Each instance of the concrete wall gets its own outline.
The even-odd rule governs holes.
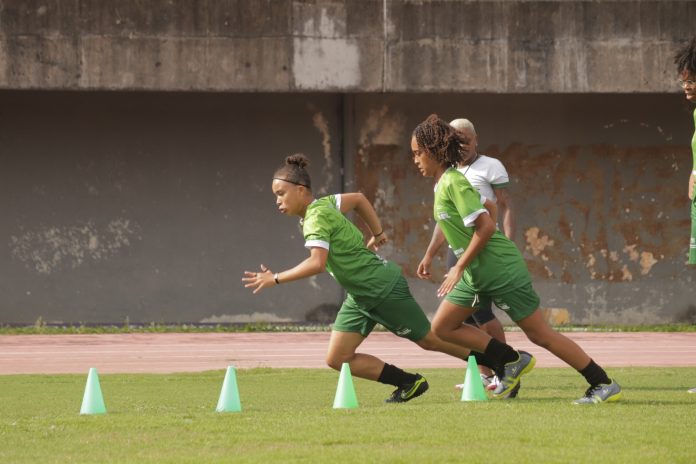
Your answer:
[[[686,189],[691,160],[688,143],[693,132],[690,110],[677,94],[614,95],[377,94],[240,94],[0,91],[0,323],[43,320],[74,322],[177,322],[317,319],[342,300],[342,291],[328,275],[275,288],[255,297],[241,286],[241,273],[262,263],[275,270],[289,268],[307,255],[296,220],[277,213],[270,187],[270,176],[286,154],[302,150],[311,157],[316,193],[362,190],[373,200],[392,241],[382,253],[403,267],[415,296],[429,314],[436,310],[435,285],[414,279],[414,272],[431,234],[432,181],[419,177],[407,149],[412,128],[432,111],[448,118],[467,116],[476,123],[482,149],[504,161],[513,179],[510,188],[518,210],[518,245],[523,251],[544,307],[567,309],[573,323],[655,323],[691,320],[696,300],[696,275],[685,266],[689,225]]]
[[[685,192],[690,160],[691,111],[677,94],[672,58],[676,46],[693,35],[696,1],[581,1],[211,0],[191,1],[1,0],[0,17],[0,323],[44,320],[73,322],[180,321],[306,320],[318,318],[341,302],[342,290],[326,275],[254,297],[240,286],[241,272],[263,263],[276,268],[288,267],[306,255],[295,221],[276,214],[268,178],[285,155],[300,150],[312,156],[317,193],[360,189],[373,199],[394,241],[384,252],[404,267],[416,296],[429,313],[435,309],[434,285],[417,281],[412,275],[432,229],[429,216],[430,184],[418,177],[407,154],[410,130],[431,112],[474,119],[487,152],[504,160],[514,180],[511,188],[519,207],[519,246],[524,252],[544,306],[567,309],[573,322],[641,323],[691,320],[696,316],[695,276],[684,267],[689,219]]]
[[[673,89],[672,55],[676,46],[693,35],[696,1],[599,1],[514,1],[304,0],[189,0],[140,2],[135,0],[108,2],[93,0],[5,0],[0,3],[0,89],[75,89],[248,91],[281,92],[308,91],[404,91],[517,93],[576,92],[661,92]]]
[[[421,178],[412,163],[407,143],[413,128],[432,111],[445,118],[468,117],[474,121],[482,151],[502,160],[511,175],[510,191],[516,205],[518,230],[516,242],[524,255],[545,308],[556,308],[576,323],[632,324],[693,321],[696,316],[696,272],[686,266],[690,220],[687,187],[691,164],[689,141],[694,130],[690,107],[678,96],[657,94],[635,95],[452,95],[401,94],[384,96],[358,95],[354,102],[355,135],[347,152],[355,154],[352,172],[347,170],[348,190],[361,189],[374,199],[382,216],[388,218],[386,229],[395,241],[384,251],[404,266],[418,300],[431,311],[436,308],[435,285],[424,284],[413,277],[432,233],[432,182]]]
[[[278,215],[270,187],[272,175],[287,154],[300,151],[313,154],[316,193],[340,191],[341,146],[326,143],[340,116],[339,96],[302,96],[183,94],[0,92],[0,322],[32,322],[40,316],[49,321],[90,322],[162,321],[245,322],[255,313],[266,313],[265,320],[305,320],[325,302],[338,303],[342,292],[328,275],[277,289],[269,296],[254,298],[240,286],[243,269],[256,270],[261,263],[277,268],[287,268],[306,256],[297,220]]]

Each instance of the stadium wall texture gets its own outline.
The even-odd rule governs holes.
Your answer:
[[[416,297],[429,314],[436,308],[435,285],[414,279],[414,271],[432,231],[429,205],[433,186],[417,174],[407,153],[411,129],[433,111],[447,118],[465,116],[475,121],[484,153],[499,157],[508,167],[518,218],[517,244],[523,252],[545,307],[568,313],[571,322],[621,324],[692,322],[696,319],[696,275],[685,267],[689,223],[686,187],[690,165],[691,116],[676,86],[671,57],[677,45],[693,35],[696,1],[316,1],[264,0],[117,2],[86,0],[3,0],[0,11],[0,323],[61,322],[218,322],[330,320],[343,294],[327,274],[253,296],[240,285],[241,272],[263,263],[274,269],[287,268],[306,256],[297,222],[276,213],[269,177],[285,155],[300,151],[312,157],[316,194],[361,190],[374,202],[393,241],[382,253],[402,265]]]
[[[66,321],[73,322],[217,322],[325,320],[341,301],[342,292],[328,275],[277,287],[253,297],[241,284],[241,273],[262,263],[274,270],[287,268],[307,256],[297,221],[277,213],[270,187],[271,175],[287,153],[303,152],[310,156],[316,194],[361,190],[373,201],[392,242],[380,252],[403,266],[415,295],[429,314],[436,310],[435,285],[414,279],[414,272],[432,233],[432,180],[420,178],[408,152],[412,128],[433,111],[448,119],[466,115],[476,123],[483,152],[499,157],[508,167],[518,220],[517,244],[525,256],[544,307],[566,309],[574,323],[656,323],[693,320],[696,276],[685,267],[689,224],[686,184],[691,162],[688,144],[692,131],[689,109],[677,94],[517,95],[485,94],[228,94],[197,93],[0,91],[0,322]]]

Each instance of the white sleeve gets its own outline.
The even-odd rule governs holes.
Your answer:
[[[503,164],[498,159],[492,158],[492,160],[488,174],[488,179],[489,183],[493,186],[501,185],[501,186],[509,183],[509,177],[507,172]]]
[[[462,219],[465,227],[471,227],[475,225],[475,222],[478,217],[482,214],[488,214],[488,210],[484,208],[476,211],[463,218]]]
[[[310,248],[315,248],[313,247],[322,248],[328,250],[330,250],[330,246],[328,242],[321,240],[309,240],[305,242],[305,247],[309,249]]]

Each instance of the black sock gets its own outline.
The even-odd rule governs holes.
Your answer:
[[[610,384],[611,380],[606,373],[603,368],[598,365],[592,360],[590,362],[584,369],[578,371],[586,380],[591,386],[595,386],[599,384]]]
[[[493,364],[492,368],[498,373],[502,372],[503,367],[506,363],[513,362],[519,359],[519,354],[512,347],[493,338],[492,337],[484,352],[484,354]]]
[[[384,367],[378,379],[379,383],[389,384],[398,387],[415,382],[418,377],[414,374],[408,373],[395,366],[385,363]]]
[[[495,368],[495,364],[494,361],[483,353],[475,351],[471,351],[470,355],[476,356],[475,357],[478,366],[479,365],[480,365],[493,369]]]

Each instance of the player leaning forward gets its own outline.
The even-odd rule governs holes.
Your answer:
[[[522,369],[514,362],[506,365],[504,361],[521,359],[518,353],[509,346],[494,340],[479,347],[484,353],[472,352],[467,348],[441,340],[431,330],[429,321],[411,294],[407,283],[397,265],[381,258],[368,248],[381,246],[387,239],[373,207],[361,193],[331,195],[317,199],[313,197],[310,178],[306,169],[307,160],[302,154],[286,157],[285,164],[274,173],[272,188],[280,213],[301,217],[305,244],[311,255],[292,269],[275,273],[261,264],[261,272],[245,272],[245,287],[254,288],[254,293],[266,288],[315,275],[328,270],[348,294],[334,322],[327,355],[327,365],[339,371],[343,362],[348,362],[353,375],[397,387],[386,402],[404,402],[419,396],[428,389],[428,383],[421,375],[408,373],[369,354],[355,352],[378,322],[396,335],[409,339],[424,349],[440,351],[464,360],[472,353],[478,358],[490,360],[489,367],[511,373],[506,379],[509,388],[496,392],[498,396],[504,396],[518,383]],[[370,229],[372,236],[366,248],[362,232],[343,215],[350,210],[355,210]]]
[[[490,299],[512,318],[532,342],[548,350],[580,372],[590,385],[583,397],[575,401],[576,404],[591,404],[618,400],[621,395],[621,387],[574,342],[551,328],[542,317],[538,308],[540,300],[533,288],[527,267],[516,245],[500,232],[482,204],[485,199],[475,190],[463,174],[455,168],[465,154],[466,140],[449,125],[433,114],[415,128],[410,142],[415,164],[423,176],[436,178],[433,215],[458,259],[437,292],[439,296],[447,295],[441,303],[433,320],[433,329],[438,336],[447,341],[476,349],[485,341],[477,330],[463,322],[479,307],[481,300]],[[530,356],[522,351],[521,358]]]

